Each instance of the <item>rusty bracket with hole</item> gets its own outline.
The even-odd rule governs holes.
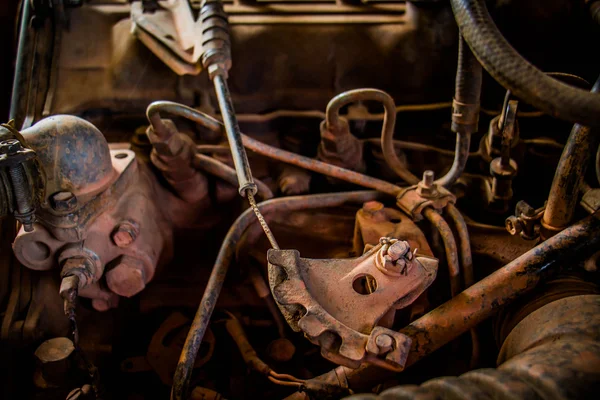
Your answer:
[[[424,193],[420,185],[416,185],[403,189],[398,195],[396,199],[396,203],[400,209],[412,217],[414,221],[419,221],[423,219],[422,213],[425,208],[430,207],[439,210],[443,209],[449,204],[455,204],[456,198],[453,194],[442,186],[436,184],[434,190],[427,194]]]
[[[352,368],[356,368],[369,362],[394,371],[401,371],[404,367],[411,340],[404,335],[377,325],[380,319],[391,310],[404,308],[417,299],[434,280],[437,272],[438,260],[432,257],[418,256],[412,258],[405,274],[388,273],[377,265],[387,245],[381,243],[360,257],[351,259],[313,259],[301,258],[298,250],[269,250],[268,255],[270,287],[274,297],[292,329],[303,332],[310,341],[320,346],[322,355],[333,362]]]

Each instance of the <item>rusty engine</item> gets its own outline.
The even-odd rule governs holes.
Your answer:
[[[21,0],[16,19],[17,40],[10,114],[0,128],[0,216],[1,396],[7,399],[404,399],[595,399],[600,391],[600,298],[597,284],[600,255],[600,75],[600,0],[384,0]]]

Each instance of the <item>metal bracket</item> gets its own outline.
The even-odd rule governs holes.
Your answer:
[[[401,309],[411,304],[435,279],[438,262],[435,258],[418,256],[413,259],[405,275],[390,275],[377,268],[376,261],[384,245],[379,244],[361,257],[352,259],[326,259],[322,260],[301,258],[298,250],[269,250],[268,254],[270,287],[276,301],[291,327],[296,331],[303,331],[308,339],[321,347],[321,354],[329,360],[351,368],[356,368],[365,363],[372,363],[391,370],[398,371],[403,370],[411,339],[398,333],[376,325],[382,317],[392,309]]]

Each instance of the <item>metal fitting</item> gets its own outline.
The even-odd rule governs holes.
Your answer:
[[[380,244],[382,245],[377,258],[378,262],[375,263],[376,267],[382,272],[388,276],[397,277],[404,275],[408,275],[412,266],[413,256],[408,242],[386,237],[380,238]]]
[[[116,246],[123,248],[127,247],[133,243],[139,235],[139,228],[138,224],[132,221],[121,221],[113,231],[112,235],[112,239]]]
[[[381,334],[376,337],[375,342],[380,352],[378,353],[381,355],[388,353],[393,349],[394,339],[390,336],[386,334]]]
[[[71,192],[64,191],[62,192],[58,192],[54,194],[50,197],[50,202],[51,206],[55,211],[64,212],[68,212],[72,211],[76,209],[78,204],[77,197]]]
[[[418,183],[417,192],[421,197],[428,198],[436,198],[439,194],[438,186],[435,182],[435,177],[434,172],[430,170],[426,170],[423,174],[423,178],[421,182]]]
[[[524,201],[519,201],[515,208],[515,215],[508,217],[505,222],[505,226],[508,232],[513,236],[519,234],[523,239],[530,240],[538,239],[540,232],[540,223],[544,213],[545,207],[535,209]]]

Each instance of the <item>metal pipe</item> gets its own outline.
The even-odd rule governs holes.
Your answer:
[[[443,217],[434,210],[430,208],[426,208],[423,213],[426,219],[428,219],[437,230],[441,237],[444,244],[449,274],[452,298],[460,292],[461,285],[460,280],[460,271],[457,246],[451,229]]]
[[[189,331],[174,375],[172,391],[172,398],[183,399],[187,398],[192,370],[196,357],[221,290],[230,264],[235,253],[236,246],[245,231],[251,224],[256,222],[252,209],[247,209],[238,217],[229,230],[222,244],[196,314]],[[374,200],[380,197],[378,193],[370,191],[353,192],[287,197],[268,200],[257,205],[260,210],[266,214],[297,210],[327,207],[336,207],[349,202],[364,202]]]
[[[474,279],[472,254],[469,235],[467,225],[461,213],[453,204],[449,204],[446,208],[447,213],[453,222],[459,239],[459,251],[464,283],[466,288],[470,286],[474,283]]]
[[[242,134],[242,138],[244,146],[260,155],[332,177],[395,196],[400,192],[401,188],[388,182],[322,162],[268,145]],[[213,117],[194,109],[181,104],[167,101],[158,101],[151,104],[147,110],[147,118],[155,130],[160,130],[164,124],[160,118],[159,112],[167,112],[190,120],[212,131],[221,133],[223,129],[223,124]]]
[[[551,187],[542,222],[541,236],[545,239],[562,230],[572,221],[579,199],[580,188],[583,181],[593,152],[599,144],[600,136],[589,127],[575,123],[562,153]],[[591,93],[598,93],[600,89],[600,76],[592,88]]]
[[[413,341],[407,363],[408,367],[453,340],[491,316],[503,306],[532,290],[544,278],[555,272],[565,262],[572,264],[588,256],[600,247],[600,212],[596,212],[535,247],[453,298],[407,326],[401,332],[411,337]],[[354,390],[364,390],[374,386],[393,376],[392,372],[370,365],[353,370],[342,366],[309,381],[339,382],[340,386],[350,387]],[[294,395],[289,398],[300,399],[304,395]]]
[[[218,177],[233,185],[237,185],[238,183],[236,172],[232,167],[212,157],[201,154],[195,154],[193,161],[194,167],[202,170],[208,173]],[[274,196],[272,192],[267,185],[256,178],[255,182],[257,187],[257,194],[264,200],[272,199]]]
[[[447,173],[436,181],[436,183],[444,187],[449,187],[458,180],[464,171],[469,155],[471,136],[470,134],[461,133],[457,133],[453,164]]]
[[[247,190],[251,191],[253,195],[257,193],[257,188],[254,182],[245,149],[243,145],[239,126],[225,77],[221,74],[217,74],[212,78],[224,124],[226,134],[230,147],[232,157],[237,175],[239,186],[239,193],[244,197]]]
[[[27,46],[30,41],[29,27],[31,20],[31,12],[32,6],[28,0],[21,1],[22,7],[22,11],[21,22],[19,28],[19,38],[16,59],[15,71],[13,83],[9,116],[9,120],[16,120],[21,118],[20,111],[21,103],[23,100],[19,94],[23,87],[26,73],[27,63],[25,63],[25,58],[27,54]],[[17,121],[16,127],[20,125],[23,121]]]
[[[326,123],[329,130],[335,131],[335,128],[341,124],[339,115],[339,111],[343,106],[360,101],[376,101],[382,103],[384,111],[383,123],[381,137],[381,145],[384,158],[387,165],[403,180],[412,185],[421,181],[407,169],[400,161],[395,151],[394,144],[394,134],[396,118],[396,107],[394,101],[390,95],[380,90],[374,89],[357,89],[342,93],[334,97],[328,104],[326,111]]]

